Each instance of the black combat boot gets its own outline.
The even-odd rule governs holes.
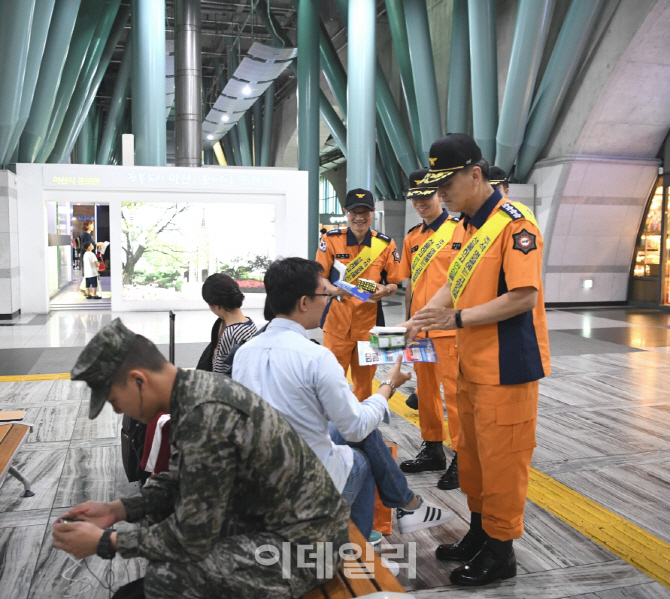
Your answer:
[[[402,462],[399,466],[402,472],[413,473],[446,469],[446,457],[444,453],[443,445],[441,441],[436,442],[424,441],[420,451],[414,459]]]
[[[416,393],[417,392],[413,392],[407,399],[405,403],[410,408],[414,410],[418,410],[418,397]]]
[[[485,547],[473,558],[467,563],[451,572],[450,578],[451,584],[466,586],[482,586],[499,580],[503,580],[515,577],[517,565],[512,540],[502,541],[489,537]]]
[[[457,458],[457,453],[454,453],[454,456],[449,467],[446,472],[442,475],[437,484],[437,487],[442,490],[451,490],[459,488],[459,480]]]
[[[471,518],[470,529],[462,539],[456,543],[439,545],[436,550],[436,558],[442,561],[457,561],[468,562],[476,556],[485,546],[489,538],[487,534],[483,531],[481,523],[481,514],[473,512],[471,512]]]

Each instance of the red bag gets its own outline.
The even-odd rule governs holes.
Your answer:
[[[96,259],[99,263],[98,270],[100,272],[102,272],[106,270],[104,259],[100,253],[96,253]]]

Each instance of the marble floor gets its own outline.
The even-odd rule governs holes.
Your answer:
[[[450,525],[405,535],[391,534],[380,550],[392,557],[390,543],[417,543],[417,577],[411,579],[404,568],[398,578],[417,599],[472,596],[483,597],[614,599],[670,597],[670,446],[670,315],[655,310],[609,309],[549,310],[552,375],[541,382],[538,444],[532,466],[556,486],[574,491],[586,502],[578,510],[593,502],[620,520],[627,534],[638,535],[656,555],[651,576],[635,555],[636,539],[631,537],[628,555],[616,554],[550,510],[529,500],[526,509],[526,533],[515,545],[520,571],[515,579],[480,589],[461,589],[449,586],[448,573],[454,565],[435,561],[434,546],[458,540],[467,529],[468,512],[464,495],[459,491],[441,492],[435,485],[439,472],[409,475],[410,486],[434,502],[451,507],[458,516]],[[88,558],[87,567],[75,564],[51,545],[51,523],[69,507],[87,499],[106,500],[135,490],[126,480],[120,461],[119,418],[107,407],[96,421],[88,421],[86,386],[67,380],[6,381],[0,378],[0,410],[25,409],[35,428],[19,454],[15,464],[33,482],[34,498],[20,498],[20,483],[9,477],[0,488],[0,599],[73,597],[101,599],[110,595],[94,578],[106,575],[106,564],[97,558]],[[120,315],[101,310],[60,312],[0,322],[0,376],[68,373],[82,348],[100,328],[118,315],[133,329],[154,340],[167,355],[170,326],[167,313],[131,313]],[[193,367],[208,340],[213,317],[209,311],[176,314],[176,362],[182,367]],[[411,410],[396,409],[397,413],[382,432],[397,443],[399,461],[416,454],[422,441]],[[114,588],[139,575],[143,567],[141,560],[124,561],[113,561]],[[390,301],[386,309],[388,324],[401,320],[401,302]],[[408,395],[415,387],[413,378],[399,392]],[[247,315],[262,324],[261,311],[250,310]]]

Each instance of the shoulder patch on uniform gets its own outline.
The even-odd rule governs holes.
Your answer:
[[[339,235],[342,233],[342,229],[338,228],[334,229],[332,229],[325,234],[328,236],[335,235]]]
[[[383,233],[377,232],[376,237],[380,239],[389,243],[391,242],[391,238],[384,234]]]
[[[319,245],[319,250],[323,252],[326,252],[327,250],[327,244],[325,240],[323,239],[321,239]]]
[[[412,231],[420,227],[422,223],[420,223],[415,226],[409,229],[407,233],[409,234]]]
[[[514,242],[513,249],[519,250],[526,254],[533,250],[537,249],[536,240],[536,235],[529,233],[526,229],[522,229],[520,232],[512,235]]]
[[[508,214],[513,220],[517,220],[525,218],[521,212],[514,206],[510,202],[506,202],[500,206],[500,210],[501,210]]]
[[[397,262],[401,262],[401,259],[400,254],[397,248],[393,251],[393,256],[395,261]]]

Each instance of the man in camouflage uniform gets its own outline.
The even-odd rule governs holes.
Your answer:
[[[72,509],[61,518],[83,521],[54,524],[54,546],[81,558],[95,553],[109,559],[117,552],[126,558],[140,556],[148,560],[144,589],[146,597],[176,598],[235,597],[264,598],[297,597],[334,575],[339,564],[338,549],[347,542],[349,509],[320,461],[279,412],[246,388],[221,375],[202,371],[184,371],[165,361],[152,342],[130,331],[117,319],[100,331],[82,352],[72,372],[72,379],[86,381],[92,389],[89,418],[96,418],[108,400],[116,411],[148,423],[161,411],[171,413],[170,439],[171,445],[170,471],[150,478],[138,495],[109,502],[87,502]],[[122,520],[141,523],[136,529],[114,532],[111,525]],[[311,560],[311,567],[298,567],[310,552],[322,556]]]

